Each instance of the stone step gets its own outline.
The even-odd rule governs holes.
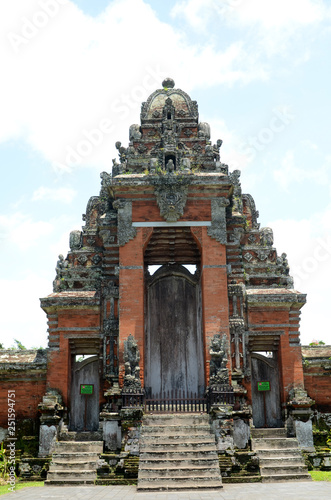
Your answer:
[[[185,475],[183,476],[171,477],[167,476],[163,477],[159,477],[139,478],[138,489],[147,484],[160,486],[161,485],[170,487],[179,485],[187,486],[197,484],[208,485],[208,483],[218,484],[221,485],[220,475],[216,476],[218,477],[196,475],[194,478]]]
[[[153,450],[147,449],[141,450],[140,456],[140,460],[151,459],[161,459],[165,460],[170,459],[181,460],[198,459],[200,458],[217,459],[216,447],[214,446],[208,449],[200,450],[193,450],[183,449],[166,451],[163,449],[158,450],[152,449]]]
[[[156,415],[148,414],[144,416],[143,425],[161,426],[178,425],[180,426],[185,425],[191,426],[203,424],[209,424],[209,416],[206,414],[189,414],[191,413],[180,414],[162,414]]]
[[[69,478],[64,481],[60,479],[49,479],[45,480],[44,485],[47,486],[59,486],[72,485],[76,486],[84,484],[85,485],[93,485],[95,480],[96,479],[91,479],[84,477],[86,476],[82,476],[80,477],[76,476],[73,478]]]
[[[281,475],[292,474],[298,474],[307,473],[308,469],[306,465],[286,465],[280,466],[274,465],[270,465],[268,466],[264,466],[260,467],[261,476],[262,475],[276,475],[283,474]]]
[[[265,476],[262,476],[262,481],[263,483],[268,482],[275,482],[280,481],[278,482],[291,481],[312,481],[312,479],[309,473],[301,474],[277,474]]]
[[[219,478],[220,473],[218,468],[200,468],[181,467],[179,468],[167,468],[147,470],[148,469],[140,469],[139,474],[140,479],[146,478],[150,478],[154,480],[156,478],[168,478],[168,479],[181,477],[180,478],[186,477],[185,478],[195,479],[197,477]]]
[[[275,458],[273,457],[263,457],[259,456],[260,467],[273,466],[285,466],[287,467],[293,465],[301,465],[302,463],[302,458],[301,454],[296,456],[292,457],[291,456]]]
[[[283,449],[281,448],[287,449],[298,448],[298,443],[296,438],[284,438],[281,437],[277,438],[255,438],[251,439],[251,446],[254,451],[260,450],[279,449]]]
[[[57,441],[55,451],[58,454],[62,453],[81,452],[95,452],[102,453],[103,449],[103,441],[82,441],[78,442],[72,441]]]
[[[302,454],[300,449],[298,448],[294,448],[290,449],[280,449],[258,450],[258,454],[260,458],[264,459],[265,458],[281,459],[290,458],[298,458],[302,459]]]
[[[285,428],[270,428],[256,429],[252,428],[251,431],[251,437],[254,438],[261,438],[280,437],[285,437],[287,436]]]
[[[162,490],[171,491],[178,491],[197,490],[201,489],[206,490],[217,490],[223,488],[221,481],[217,481],[203,482],[188,481],[187,483],[175,483],[175,482],[170,485],[164,482],[160,482],[151,484],[147,482],[141,484],[137,486],[137,491],[151,491],[149,492],[158,491],[164,491]]]
[[[164,444],[184,444],[193,443],[191,444],[200,443],[215,443],[215,439],[214,435],[210,434],[206,434],[196,435],[195,434],[189,435],[173,435],[161,434],[157,436],[143,434],[140,439],[140,444],[148,444],[150,443],[163,445]]]
[[[193,451],[199,452],[199,451],[203,452],[214,451],[216,447],[215,442],[205,443],[175,443],[171,444],[167,443],[154,443],[152,442],[147,444],[141,443],[140,448],[141,452],[147,453],[152,452],[158,451],[169,452],[183,452],[188,451],[195,452]]]
[[[67,431],[64,427],[60,433],[60,442],[62,441],[89,442],[93,442],[102,441],[103,437],[103,435],[102,431],[85,431],[79,432]]]
[[[142,426],[141,431],[142,435],[147,436],[147,435],[156,436],[166,433],[168,435],[193,435],[191,434],[197,435],[210,434],[211,432],[210,426],[206,424],[207,425],[193,425],[195,426],[186,425],[180,426],[180,425],[152,426]]]
[[[154,459],[150,457],[146,458],[140,458],[139,463],[139,467],[142,469],[146,468],[148,469],[152,469],[161,467],[166,466],[171,468],[175,467],[179,467],[187,464],[195,468],[198,466],[209,467],[218,467],[218,458],[215,452],[214,457],[204,457],[200,456],[192,458],[188,458],[186,455],[180,458],[154,458]]]
[[[72,471],[58,470],[50,471],[48,474],[47,479],[52,480],[65,480],[77,477],[83,477],[86,479],[94,480],[96,477],[96,471],[94,470],[87,470],[77,469],[79,470]]]
[[[57,471],[57,470],[61,471],[66,471],[87,470],[95,470],[96,464],[96,459],[95,461],[81,462],[72,462],[74,461],[68,462],[70,463],[52,461],[49,467],[49,472]]]
[[[70,463],[71,461],[80,462],[84,462],[90,459],[92,461],[96,462],[100,454],[99,452],[80,452],[72,453],[67,452],[63,453],[53,453],[52,458],[52,462],[61,463]]]

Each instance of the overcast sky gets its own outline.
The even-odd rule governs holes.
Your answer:
[[[46,317],[39,304],[39,298],[51,294],[57,256],[69,252],[69,231],[81,228],[88,198],[99,193],[101,171],[111,172],[112,158],[118,156],[114,144],[120,140],[127,147],[129,124],[139,123],[140,105],[169,76],[199,104],[200,121],[210,122],[213,143],[222,138],[221,158],[232,170],[241,169],[242,192],[252,194],[260,214],[261,227],[272,226],[278,254],[286,251],[297,291],[307,294],[307,304],[302,308],[301,337],[303,345],[317,339],[330,344],[331,212],[330,92],[331,2],[326,0],[190,0],[164,2],[153,0],[13,0],[0,3],[1,54],[0,131],[1,199],[0,203],[1,293],[0,341],[9,348],[17,338],[27,347],[47,345]]]

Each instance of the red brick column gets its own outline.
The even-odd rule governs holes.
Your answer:
[[[140,353],[140,374],[142,387],[144,383],[144,270],[143,247],[144,244],[142,228],[137,228],[137,233],[134,239],[128,242],[120,248],[119,253],[120,271],[119,282],[120,286],[119,293],[119,370],[120,384],[123,385],[124,371],[124,342],[131,333],[138,344]]]
[[[228,341],[228,346],[230,346],[229,315],[227,283],[226,247],[218,242],[214,239],[208,236],[206,227],[202,227],[202,257],[201,261],[202,275],[202,297],[203,319],[204,350],[205,366],[206,386],[208,385],[209,379],[209,366],[210,356],[209,351],[211,340],[215,334],[226,334]],[[231,362],[228,358],[228,366],[230,370]]]
[[[301,345],[297,344],[295,345],[291,345],[288,329],[286,329],[285,334],[280,336],[279,355],[279,362],[281,381],[281,401],[286,402],[288,398],[289,392],[293,387],[304,387],[304,380],[302,358]]]

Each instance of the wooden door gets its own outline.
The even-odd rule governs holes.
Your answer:
[[[99,428],[99,361],[97,356],[93,356],[82,361],[77,361],[73,363],[72,372],[71,397],[69,424],[69,429],[72,431],[97,431]],[[81,385],[93,385],[93,394],[81,394]]]
[[[147,287],[147,318],[145,352],[145,387],[149,395],[162,394],[177,390],[203,395],[204,387],[203,344],[202,340],[200,284],[198,279],[182,266],[174,265],[161,267],[153,276]]]
[[[256,428],[269,427],[282,427],[280,400],[279,381],[277,357],[276,358],[276,351],[273,358],[256,353],[251,353],[251,370],[252,400],[253,422]],[[270,382],[270,390],[266,391],[258,391],[258,382],[262,382]]]

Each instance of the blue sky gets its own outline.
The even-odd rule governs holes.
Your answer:
[[[111,171],[112,160],[117,154],[114,144],[118,140],[127,145],[129,125],[139,122],[140,104],[169,76],[199,104],[200,120],[210,122],[213,142],[223,138],[222,159],[232,170],[240,169],[243,192],[252,194],[260,214],[261,227],[272,226],[278,253],[287,252],[296,289],[307,294],[307,305],[302,309],[301,324],[302,344],[317,339],[330,344],[329,312],[331,265],[331,215],[330,88],[331,2],[326,0],[184,0],[166,2],[135,0],[99,1],[77,0],[17,0],[0,4],[1,55],[2,69],[0,104],[0,157],[3,187],[0,200],[1,303],[0,342],[10,347],[15,337],[28,347],[47,345],[45,313],[39,308],[39,298],[51,293],[57,256],[68,252],[69,231],[82,227],[82,218],[89,197],[99,193],[101,171]],[[81,141],[90,141],[88,149],[80,149]],[[89,140],[98,130],[94,144]]]

